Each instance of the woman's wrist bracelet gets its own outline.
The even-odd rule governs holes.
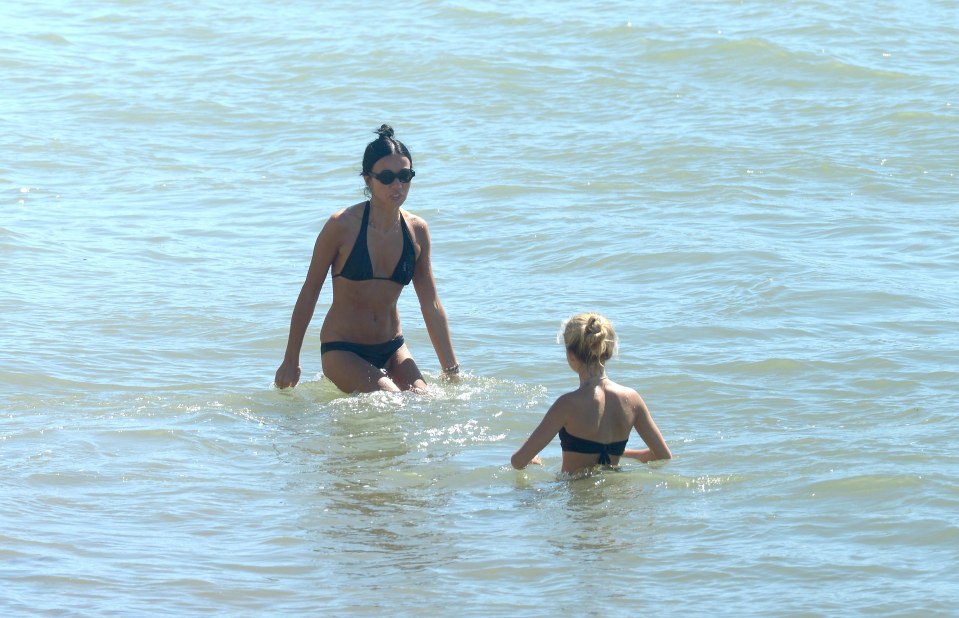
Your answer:
[[[460,367],[459,362],[449,367],[443,368],[443,375],[454,375],[459,373]]]

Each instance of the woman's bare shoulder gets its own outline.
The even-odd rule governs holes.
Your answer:
[[[577,411],[589,406],[593,403],[592,393],[586,393],[579,389],[567,392],[557,397],[553,405],[554,407],[568,411]]]
[[[413,230],[419,231],[422,230],[428,230],[428,226],[425,219],[405,209],[401,209],[401,214],[406,221],[408,226]]]
[[[401,209],[401,214],[411,232],[417,246],[417,260],[419,257],[420,253],[424,247],[430,247],[430,233],[426,221],[422,218],[404,209]]]
[[[579,400],[576,391],[572,391],[559,395],[550,406],[547,412],[552,418],[565,424],[566,420],[577,411],[581,409],[583,405]]]
[[[646,411],[646,405],[641,395],[634,389],[627,387],[622,387],[623,389],[625,399],[634,410],[641,411]]]
[[[640,403],[642,399],[638,392],[633,388],[614,382],[610,382],[609,386],[609,390],[615,393],[619,397],[632,405],[636,405]]]
[[[362,219],[363,209],[365,202],[362,202],[343,208],[333,213],[328,219],[327,226],[336,229],[340,231],[345,230],[356,229],[361,223]]]

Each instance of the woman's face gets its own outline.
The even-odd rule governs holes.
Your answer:
[[[412,167],[410,160],[404,156],[397,154],[393,154],[379,159],[373,167],[371,174],[364,177],[366,183],[371,193],[371,201],[378,204],[394,206],[398,208],[404,203],[409,191],[411,182],[403,182],[396,176],[403,170],[408,170]],[[393,177],[391,182],[386,184],[376,177],[387,171]]]

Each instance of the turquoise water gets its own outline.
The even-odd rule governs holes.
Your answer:
[[[625,611],[676,615],[955,615],[959,457],[952,442],[959,429],[959,188],[958,14],[954,3],[744,2],[643,3],[439,2],[321,8],[306,2],[81,2],[4,3],[0,9],[0,146],[0,462],[0,611],[15,616],[192,615],[611,615]],[[293,392],[270,387],[316,234],[331,212],[362,199],[359,163],[372,129],[388,121],[413,152],[417,176],[406,207],[430,222],[436,277],[466,379],[425,396],[342,396],[320,373],[317,318],[302,353],[304,380]],[[559,445],[544,450],[545,466],[514,472],[508,459],[556,396],[576,385],[554,336],[563,317],[590,308],[612,318],[624,342],[609,374],[642,393],[676,458],[666,464],[634,465],[577,482],[558,481]],[[406,339],[430,378],[439,371],[411,290],[400,301]]]

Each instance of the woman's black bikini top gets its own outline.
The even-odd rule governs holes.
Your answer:
[[[367,201],[364,210],[360,229],[352,250],[340,272],[333,275],[334,278],[340,276],[353,281],[378,280],[389,280],[405,286],[411,282],[416,260],[415,250],[411,234],[404,218],[400,213],[400,219],[403,236],[403,248],[399,261],[390,277],[379,277],[374,275],[367,242],[367,232],[371,202]]]
[[[623,441],[604,444],[581,438],[571,435],[564,427],[560,429],[559,434],[562,450],[586,454],[599,454],[599,459],[597,463],[601,465],[611,465],[611,456],[623,456],[628,439]]]

